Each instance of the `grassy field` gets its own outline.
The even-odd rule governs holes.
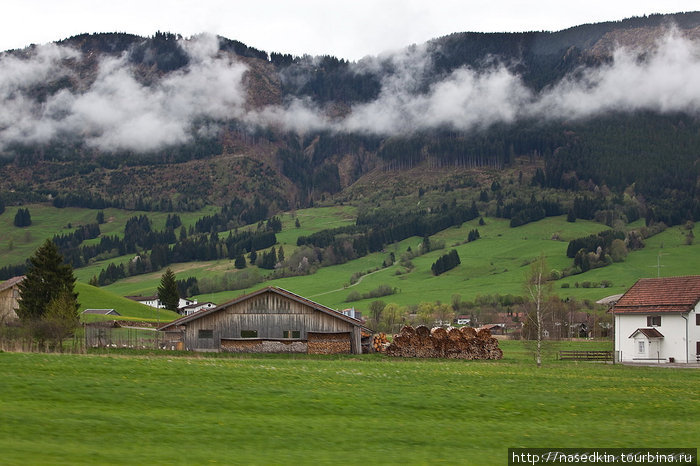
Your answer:
[[[97,210],[91,209],[66,207],[59,209],[51,206],[40,204],[30,204],[23,207],[29,209],[32,221],[32,226],[20,228],[13,226],[14,217],[19,207],[9,205],[0,217],[0,266],[19,264],[24,262],[27,257],[31,256],[44,240],[58,234],[65,234],[73,232],[78,226],[92,223],[96,223]],[[123,236],[124,226],[129,218],[145,214],[152,220],[154,229],[158,230],[163,229],[168,213],[156,212],[130,211],[112,208],[104,209],[105,223],[100,226],[100,230],[103,235],[112,235]],[[196,212],[177,213],[185,226],[193,225],[202,216],[214,213],[218,208],[211,206]],[[86,244],[99,240],[88,240]]]
[[[0,446],[3,464],[116,464],[175,463],[278,464],[282,463],[385,464],[506,464],[508,447],[694,447],[700,434],[700,395],[690,388],[700,383],[700,371],[569,362],[548,362],[539,371],[526,357],[519,342],[504,342],[504,361],[396,360],[378,355],[322,357],[280,356],[228,358],[97,355],[81,356],[1,353]]]
[[[397,294],[381,298],[386,302],[394,302],[401,305],[415,304],[425,301],[449,302],[453,294],[460,294],[463,300],[471,300],[480,295],[507,294],[524,295],[523,282],[530,262],[541,253],[546,256],[550,269],[562,270],[572,264],[572,260],[565,256],[569,240],[604,230],[606,226],[593,222],[580,220],[570,224],[562,217],[555,217],[511,229],[505,219],[486,219],[486,225],[480,227],[476,221],[467,222],[460,228],[450,228],[432,237],[433,241],[442,239],[447,247],[413,259],[414,270],[409,273],[397,274],[403,268],[397,264],[367,276],[357,285],[346,289],[354,272],[377,269],[392,251],[398,258],[409,246],[415,250],[422,238],[411,238],[388,247],[385,253],[372,254],[345,264],[323,268],[313,275],[272,280],[246,290],[205,295],[200,299],[221,302],[231,299],[241,293],[267,285],[280,286],[334,308],[354,306],[359,310],[365,311],[373,299],[345,303],[350,291],[366,292],[385,284],[397,289]],[[656,276],[657,255],[662,252],[660,276],[673,276],[700,273],[700,243],[686,246],[681,228],[674,227],[647,240],[647,245],[644,249],[630,253],[625,261],[553,282],[552,292],[563,298],[570,297],[595,301],[609,295],[623,293],[639,278]],[[462,264],[456,268],[437,277],[431,274],[430,267],[438,257],[453,248],[458,251]],[[609,289],[576,287],[576,283],[605,281],[613,283]],[[477,227],[481,235],[481,240],[463,244],[469,231]],[[149,281],[156,284],[157,277],[153,276]],[[565,282],[570,288],[561,288]]]
[[[155,322],[166,322],[171,321],[179,317],[177,313],[163,309],[156,309],[136,302],[114,294],[104,289],[77,282],[76,285],[76,290],[79,294],[80,311],[87,309],[114,309],[122,315],[119,319],[148,321]],[[100,320],[114,320],[115,316],[85,315],[81,315],[81,320],[86,322]]]
[[[372,254],[345,264],[321,268],[315,275],[269,280],[245,290],[234,290],[197,296],[200,301],[225,302],[241,294],[269,285],[279,286],[334,308],[354,307],[365,312],[373,299],[345,302],[350,292],[365,293],[384,284],[397,290],[396,294],[382,298],[386,302],[408,305],[428,301],[449,302],[455,293],[468,302],[480,295],[508,294],[523,295],[523,279],[529,268],[528,264],[541,253],[547,256],[549,268],[563,270],[573,262],[565,254],[569,240],[604,230],[606,226],[593,222],[581,220],[569,224],[563,216],[550,218],[516,228],[510,228],[506,219],[486,218],[486,225],[480,226],[476,220],[443,231],[432,237],[433,242],[444,241],[445,248],[413,259],[414,269],[408,273],[398,264],[366,276],[358,283],[349,288],[352,275],[377,269],[392,251],[398,259],[410,246],[414,251],[422,239],[416,237],[388,246],[385,252]],[[680,227],[673,227],[660,234],[648,239],[644,249],[630,253],[625,262],[590,271],[553,282],[553,292],[563,298],[570,297],[595,301],[609,295],[625,292],[638,278],[657,276],[657,258],[662,266],[659,270],[661,276],[673,276],[700,273],[700,241],[690,247],[684,244],[686,231]],[[43,206],[29,206],[36,223],[24,231],[10,225],[16,208],[10,208],[0,218],[0,250],[9,234],[17,236],[9,259],[3,254],[2,263],[15,263],[22,254],[31,254],[43,234],[46,238],[69,219],[74,225],[94,221],[95,210],[84,209],[59,209]],[[305,209],[282,214],[283,230],[278,235],[278,244],[283,246],[288,257],[295,251],[297,238],[323,229],[353,224],[357,209],[351,205]],[[155,294],[162,272],[158,272],[128,278],[103,288],[116,296]],[[172,264],[179,279],[193,276],[198,278],[213,277],[235,270],[232,260]],[[462,262],[460,266],[438,277],[431,275],[430,268],[437,258],[453,248],[458,251]],[[106,208],[105,214],[109,222],[101,228],[106,234],[120,233],[127,218],[138,213]],[[80,282],[86,283],[110,262],[126,262],[132,257],[126,256],[96,263],[74,271]],[[147,213],[153,220],[156,229],[165,223],[165,213]],[[180,214],[185,224],[191,224],[206,211],[196,213]],[[479,228],[481,239],[471,243],[465,243],[468,231]],[[611,288],[583,287],[586,282],[599,283],[604,281],[612,282]],[[89,299],[90,307],[112,307]],[[22,234],[31,236],[31,241],[24,246]],[[641,227],[641,221],[629,227]],[[294,227],[298,218],[301,227]]]

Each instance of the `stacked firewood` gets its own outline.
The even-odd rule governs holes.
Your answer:
[[[384,352],[388,344],[388,340],[385,332],[381,332],[374,335],[373,341],[372,345],[375,352]]]
[[[498,340],[492,337],[489,330],[483,329],[478,332],[474,328],[466,327],[445,329],[441,327],[430,329],[425,326],[414,327],[404,325],[399,334],[395,335],[392,342],[386,349],[387,355],[403,357],[442,358],[475,359],[501,359],[503,354],[498,345]]]
[[[347,354],[351,353],[351,344],[349,334],[333,334],[327,333],[307,332],[307,350],[308,354]]]

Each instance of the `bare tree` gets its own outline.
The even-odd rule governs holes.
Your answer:
[[[536,348],[535,352],[537,367],[541,367],[542,361],[542,342],[543,316],[546,309],[547,298],[550,292],[550,288],[547,282],[547,266],[545,257],[541,254],[536,261],[532,263],[530,270],[526,277],[525,287],[534,307],[534,313],[529,311],[527,318],[530,324],[534,325],[536,332]]]

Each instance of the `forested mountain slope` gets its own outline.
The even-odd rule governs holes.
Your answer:
[[[589,195],[612,195],[618,206],[633,198],[638,211],[627,216],[645,216],[671,224],[699,219],[698,172],[700,91],[695,84],[700,76],[700,13],[694,12],[578,26],[564,31],[498,34],[458,33],[353,63],[336,57],[296,57],[282,53],[261,51],[231,39],[203,35],[188,39],[160,32],[149,38],[120,33],[79,35],[51,44],[5,52],[0,59],[0,200],[5,204],[50,201],[56,206],[113,207],[144,210],[193,211],[205,205],[262,204],[261,220],[280,211],[308,206],[342,192],[347,200],[356,182],[378,172],[389,178],[416,166],[449,172],[453,169],[515,169],[527,159],[525,184]],[[500,196],[518,197],[523,193],[511,192]]]

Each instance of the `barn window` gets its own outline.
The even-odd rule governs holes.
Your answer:
[[[213,334],[213,330],[209,329],[201,329],[199,330],[198,331],[198,338],[201,339],[211,339],[214,337]]]
[[[256,338],[258,337],[258,333],[257,330],[241,330],[241,338]]]
[[[654,326],[660,326],[661,324],[661,316],[647,316],[647,326],[651,327]]]
[[[299,330],[287,330],[283,332],[283,338],[295,339],[299,339],[301,338]]]

